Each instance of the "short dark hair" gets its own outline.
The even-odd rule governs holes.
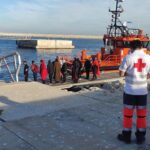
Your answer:
[[[32,63],[34,63],[34,60],[32,60]]]
[[[141,48],[142,46],[142,42],[139,40],[134,40],[130,42],[130,47],[133,49]]]

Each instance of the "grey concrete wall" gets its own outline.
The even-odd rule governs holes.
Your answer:
[[[17,47],[26,48],[31,48],[44,49],[42,48],[47,49],[56,49],[60,48],[67,49],[71,49],[75,47],[72,45],[72,41],[70,40],[19,40],[15,43],[19,46]]]
[[[19,48],[35,48],[37,45],[37,40],[17,40],[16,43]]]

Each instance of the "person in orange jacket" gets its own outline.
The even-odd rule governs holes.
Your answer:
[[[97,57],[93,57],[92,62],[92,68],[93,76],[93,80],[97,79],[97,74],[99,70],[99,63],[97,59],[95,58]]]

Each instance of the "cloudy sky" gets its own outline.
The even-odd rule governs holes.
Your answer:
[[[110,14],[108,11],[109,8],[114,8],[115,0],[1,0],[0,2],[1,6],[0,11],[0,32],[6,32],[29,33],[40,33],[63,34],[74,34],[95,35],[100,35],[106,32],[106,27],[110,22]],[[129,25],[130,27],[143,28],[146,33],[150,34],[150,15],[149,11],[150,7],[150,0],[125,0],[122,4],[125,11],[121,18],[122,21],[133,21]]]

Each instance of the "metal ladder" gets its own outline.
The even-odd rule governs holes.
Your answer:
[[[9,75],[10,75],[12,81],[14,82],[18,82],[19,80],[19,74],[21,66],[21,57],[19,53],[17,52],[13,52],[15,53],[12,53],[8,55],[1,57],[0,58],[0,72],[2,69],[6,69],[7,70]]]

